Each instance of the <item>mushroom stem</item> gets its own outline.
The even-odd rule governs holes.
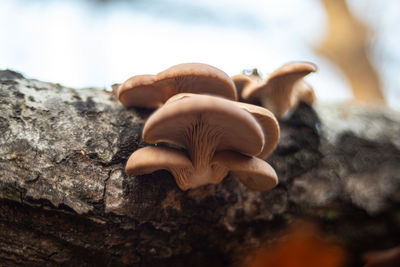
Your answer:
[[[184,190],[206,184],[215,184],[219,183],[226,177],[228,170],[218,165],[211,164],[211,161],[215,153],[217,146],[220,142],[221,135],[221,131],[207,123],[201,114],[187,127],[185,132],[186,146],[188,149],[189,156],[193,165],[193,172],[189,174],[180,172],[173,175],[183,184],[185,184],[184,189],[180,184],[180,188]],[[185,186],[190,184],[190,186]]]
[[[190,188],[190,184],[189,180],[192,175],[193,171],[193,168],[171,168],[170,171],[174,177],[176,182],[178,186],[181,190],[186,190]]]
[[[261,103],[270,110],[278,117],[280,118],[284,116],[286,112],[290,109],[295,105],[294,100],[291,96],[292,94],[293,88],[297,81],[297,76],[293,75],[295,77],[289,77],[285,80],[277,79],[271,83],[271,89],[269,89],[269,93],[265,96],[261,98]]]
[[[180,189],[186,190],[208,184],[218,184],[226,177],[228,173],[228,169],[222,166],[215,164],[209,164],[206,168],[202,169],[184,168],[179,168],[170,170],[176,181],[176,182]]]

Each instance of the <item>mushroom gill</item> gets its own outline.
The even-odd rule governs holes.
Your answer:
[[[195,120],[189,124],[185,130],[184,134],[185,140],[185,146],[193,163],[194,169],[205,169],[209,164],[215,152],[217,146],[220,141],[222,134],[223,130],[217,126],[213,128],[206,122],[206,118],[200,113]],[[205,145],[204,140],[208,140]]]

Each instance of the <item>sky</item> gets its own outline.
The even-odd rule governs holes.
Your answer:
[[[131,76],[139,74],[154,74],[176,64],[187,62],[202,62],[218,67],[230,75],[238,74],[244,69],[258,68],[262,74],[266,75],[285,63],[292,61],[311,61],[318,65],[320,71],[307,77],[308,82],[315,88],[318,99],[323,102],[347,101],[351,96],[349,86],[343,74],[332,63],[312,51],[324,37],[326,30],[326,16],[319,0],[199,0],[195,1],[175,0],[152,0],[116,1],[100,5],[91,0],[30,0],[1,0],[0,5],[0,69],[11,69],[21,72],[27,77],[52,82],[75,88],[89,87],[110,88],[110,84],[122,82]],[[400,52],[398,31],[400,8],[400,0],[348,0],[351,10],[376,32],[371,44],[371,58],[382,78],[383,89],[390,106],[400,111]]]

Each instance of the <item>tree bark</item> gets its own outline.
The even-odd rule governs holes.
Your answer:
[[[248,190],[231,174],[220,185],[209,185],[184,192],[179,190],[171,174],[166,171],[135,177],[124,174],[124,166],[129,155],[137,149],[146,145],[141,138],[142,126],[152,111],[141,109],[127,109],[116,101],[110,92],[90,88],[76,89],[25,78],[20,74],[7,70],[0,73],[0,265],[49,266],[60,265],[89,266],[115,266],[124,265],[147,266],[161,265],[194,266],[223,266],[240,264],[249,251],[270,238],[297,218],[308,218],[320,224],[324,233],[333,235],[355,258],[367,250],[387,248],[398,244],[400,233],[400,116],[396,112],[382,109],[376,110],[350,105],[318,105],[316,110],[301,104],[289,120],[280,122],[281,139],[277,149],[267,161],[276,169],[280,182],[276,189],[261,193]]]

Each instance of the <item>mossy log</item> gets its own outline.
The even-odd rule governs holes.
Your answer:
[[[63,265],[86,266],[113,266],[128,265],[143,266],[168,265],[187,266],[226,266],[240,264],[250,250],[272,237],[296,218],[309,218],[321,225],[324,233],[334,235],[346,250],[357,256],[367,250],[387,248],[398,244],[400,233],[400,115],[387,109],[373,110],[352,105],[319,105],[315,109],[301,104],[289,120],[280,122],[281,139],[277,149],[267,161],[276,169],[280,182],[275,189],[262,193],[249,191],[231,174],[220,185],[209,185],[184,192],[179,189],[170,173],[163,171],[136,177],[125,174],[124,167],[127,159],[132,152],[146,145],[141,138],[141,130],[151,110],[125,108],[115,100],[110,92],[92,88],[76,89],[25,78],[15,71],[0,71],[0,266],[46,266]]]

